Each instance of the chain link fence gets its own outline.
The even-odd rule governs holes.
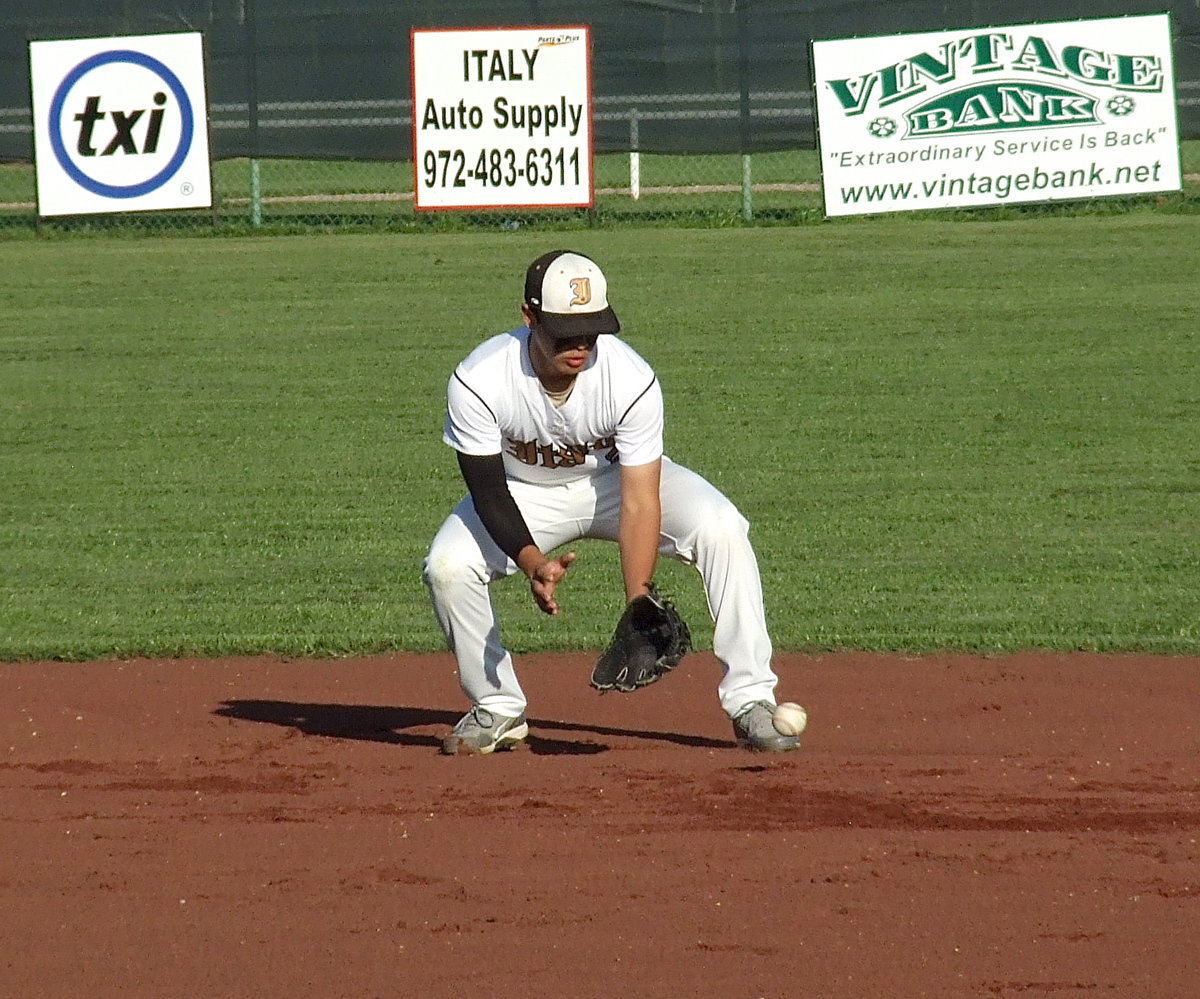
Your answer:
[[[12,230],[101,228],[105,229],[192,230],[209,227],[224,231],[363,228],[383,230],[481,228],[514,229],[527,225],[560,228],[588,227],[612,223],[726,225],[775,222],[801,222],[822,217],[813,152],[696,156],[648,154],[609,154],[595,158],[596,200],[592,210],[547,209],[416,212],[413,207],[413,175],[411,162],[379,162],[235,159],[214,164],[214,206],[211,211],[167,212],[46,219],[37,218],[32,166],[20,164],[0,165],[0,229]]]
[[[703,226],[708,227],[814,223],[824,220],[816,155],[812,150],[742,155],[605,154],[595,158],[596,196],[593,210],[548,209],[417,212],[412,205],[413,171],[411,162],[381,162],[232,159],[214,164],[214,208],[201,212],[166,212],[42,219],[37,218],[33,171],[29,164],[0,164],[0,234],[41,231],[215,232],[234,233],[357,230],[391,231],[512,230],[532,226],[544,229],[575,229],[618,224]],[[1184,143],[1185,190],[1178,199],[1144,198],[1162,205],[1168,199],[1187,212],[1200,212],[1200,142]],[[1013,206],[1012,211],[1038,211],[1036,206]]]
[[[1195,0],[1160,5],[1147,0],[1018,0],[1006,5],[920,0],[902,4],[798,3],[793,0],[599,0],[582,6],[573,0],[461,0],[453,4],[389,0],[70,0],[55,4],[0,1],[0,232],[83,230],[266,232],[324,229],[418,230],[539,227],[572,228],[614,224],[735,226],[824,220],[809,61],[811,40],[891,34],[1000,20],[1023,23],[1171,10],[1181,134],[1200,140],[1200,21]],[[415,211],[413,189],[410,31],[494,24],[576,25],[584,19],[591,27],[594,206],[590,209]],[[194,30],[204,34],[214,206],[203,210],[39,219],[32,163],[29,58],[29,40],[151,33]],[[1183,149],[1186,210],[1197,209],[1198,142]]]
[[[739,129],[739,100],[736,92],[674,95],[638,95],[597,99],[595,119],[628,135],[627,151],[596,154],[594,161],[595,204],[591,210],[537,209],[416,212],[413,203],[414,170],[412,161],[278,158],[229,158],[213,163],[214,206],[211,210],[39,219],[32,163],[0,163],[0,231],[60,230],[199,231],[300,231],[325,229],[438,230],[473,228],[513,229],[534,225],[544,228],[577,228],[620,223],[719,226],[804,223],[823,219],[818,156],[813,149],[718,154],[653,152],[656,125],[664,122],[677,129],[679,122],[727,120],[729,129]],[[331,132],[347,126],[407,134],[411,126],[409,100],[280,102],[259,105],[259,129]],[[811,93],[801,92],[753,93],[750,115],[811,123]],[[1185,204],[1194,209],[1199,201],[1200,141],[1184,142]],[[218,104],[211,108],[210,130],[244,128],[247,105]],[[29,109],[0,109],[0,131],[30,131]],[[1182,83],[1179,103],[1200,102],[1200,83]]]
[[[745,154],[672,154],[642,151],[644,144],[652,147],[657,123],[731,119],[731,129],[738,129],[739,97],[736,93],[640,95],[597,100],[594,118],[627,133],[629,152],[596,154],[593,170],[596,203],[591,210],[507,210],[463,212],[417,212],[413,206],[414,171],[412,161],[336,160],[277,158],[219,160],[213,166],[214,207],[211,211],[163,213],[60,220],[38,220],[33,170],[31,164],[0,164],[0,228],[129,227],[164,229],[211,227],[226,229],[354,228],[405,229],[480,227],[512,228],[532,224],[574,227],[625,221],[717,225],[803,220],[821,214],[817,154],[811,149]],[[346,126],[407,133],[411,125],[409,100],[341,102],[278,102],[259,105],[258,129],[335,131]],[[753,115],[811,120],[810,93],[757,94]],[[212,132],[245,127],[246,105],[225,104],[211,108]],[[0,128],[28,129],[27,109],[2,109]]]

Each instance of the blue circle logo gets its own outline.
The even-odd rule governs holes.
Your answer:
[[[104,197],[126,199],[151,193],[165,183],[179,170],[191,148],[194,132],[194,115],[191,103],[181,81],[165,64],[144,53],[132,50],[115,50],[94,55],[86,59],[69,72],[55,92],[49,111],[49,129],[52,148],[61,167],[80,186],[93,193]],[[178,146],[164,168],[146,181],[129,185],[117,185],[101,182],[85,174],[70,157],[62,138],[62,116],[67,95],[73,86],[85,75],[95,69],[113,63],[128,63],[142,67],[158,75],[173,93],[181,112],[181,130]]]

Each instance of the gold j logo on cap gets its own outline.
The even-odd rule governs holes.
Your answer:
[[[590,279],[586,277],[571,278],[569,283],[574,293],[574,295],[569,304],[571,306],[579,306],[588,304],[591,300],[591,288]]]

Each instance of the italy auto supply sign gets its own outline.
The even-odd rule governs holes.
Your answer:
[[[38,212],[43,216],[207,207],[212,205],[202,38],[198,32],[128,37],[38,41],[29,44]]]
[[[411,33],[412,62],[414,192],[416,209],[452,209],[498,207],[589,207],[593,203],[590,38],[587,26],[416,30]]]
[[[1169,15],[1163,14],[813,42],[813,59],[825,211],[832,216],[1024,202],[1041,202],[1180,190],[1182,185]]]

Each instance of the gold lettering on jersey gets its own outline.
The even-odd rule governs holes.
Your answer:
[[[557,447],[551,444],[539,444],[536,440],[524,441],[506,440],[506,452],[523,463],[532,466],[542,465],[547,468],[573,468],[583,465],[591,453],[605,452],[603,456],[610,464],[618,461],[618,454],[614,437],[606,437],[589,444],[573,444]]]
[[[577,277],[570,280],[570,284],[575,296],[569,303],[570,306],[579,306],[588,304],[591,300],[591,296],[590,279],[586,277]]]
[[[537,465],[539,458],[536,441],[518,442],[511,439],[507,441],[508,447],[506,452],[523,463],[529,465]]]

